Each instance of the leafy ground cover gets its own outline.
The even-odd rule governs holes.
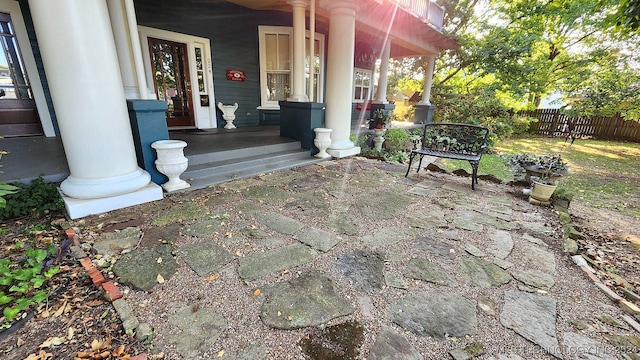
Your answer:
[[[491,174],[506,182],[512,180],[512,176],[508,168],[504,164],[504,158],[510,154],[521,153],[525,152],[540,155],[553,152],[561,152],[563,158],[569,164],[570,175],[560,180],[559,188],[573,195],[573,199],[589,207],[611,210],[640,219],[640,144],[632,143],[583,139],[577,139],[571,147],[561,138],[535,137],[527,138],[515,138],[498,142],[494,147],[494,153],[483,156],[479,169],[479,174]],[[463,168],[470,171],[468,164],[458,161],[451,161],[440,159],[437,162],[449,170]]]

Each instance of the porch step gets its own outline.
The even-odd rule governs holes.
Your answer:
[[[280,170],[316,163],[324,160],[310,156],[309,150],[301,149],[300,142],[254,147],[212,153],[187,156],[189,160],[189,168],[180,176],[191,184],[191,189],[197,189],[238,179],[247,178]]]

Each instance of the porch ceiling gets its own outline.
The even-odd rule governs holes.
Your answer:
[[[399,8],[389,34],[392,42],[391,57],[397,58],[435,54],[442,50],[455,48],[459,46],[456,41],[446,36],[415,16]],[[386,37],[386,33],[396,5],[389,1],[367,0],[360,0],[361,8],[356,17],[356,40],[360,42],[377,41]],[[292,7],[287,4],[287,0],[227,0],[240,6],[256,10],[274,10],[292,12]],[[316,6],[316,12],[317,20],[328,23],[328,12],[319,6]]]

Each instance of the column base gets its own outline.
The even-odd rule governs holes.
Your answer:
[[[342,158],[350,156],[359,155],[361,151],[361,147],[355,146],[354,147],[346,149],[328,149],[325,151],[333,157],[338,158]]]
[[[67,213],[70,219],[74,219],[106,212],[162,199],[163,195],[162,188],[158,185],[150,182],[148,185],[134,192],[116,196],[96,199],[79,199],[67,197],[60,189],[59,192],[64,201]]]

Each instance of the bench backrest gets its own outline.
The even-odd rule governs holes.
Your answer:
[[[486,144],[489,132],[488,128],[469,124],[443,123],[431,123],[424,125],[424,133],[422,137],[422,149],[429,150],[443,151],[452,153],[476,155],[482,154],[486,148]]]

